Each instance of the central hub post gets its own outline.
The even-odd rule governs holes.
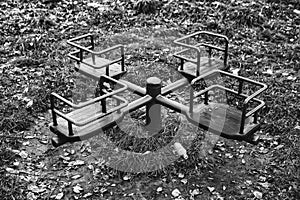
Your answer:
[[[161,94],[161,91],[162,83],[160,79],[156,77],[151,77],[147,79],[146,91],[148,95],[150,95],[152,97],[152,101],[150,102],[146,105],[146,128],[152,136],[152,134],[154,134],[158,133],[162,128],[161,109],[161,105],[156,103],[155,97],[160,94]]]

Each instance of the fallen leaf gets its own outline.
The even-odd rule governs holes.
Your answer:
[[[31,200],[36,200],[38,198],[37,195],[36,197],[34,193],[30,192],[28,192],[26,196],[26,199]]]
[[[70,178],[74,180],[77,179],[78,179],[82,176],[80,175],[75,175]]]
[[[28,157],[28,153],[24,151],[21,151],[19,154],[20,157],[24,159],[26,159]]]
[[[127,181],[128,180],[131,178],[130,176],[126,175],[123,177],[123,180]]]
[[[259,176],[259,181],[264,182],[265,182],[267,178],[263,176]]]
[[[59,157],[66,161],[70,161],[71,159],[72,158],[68,157],[60,155]]]
[[[207,187],[207,188],[211,193],[216,190],[215,189],[214,187],[213,187]]]
[[[12,168],[7,167],[5,170],[9,173],[14,174],[18,174],[19,172],[19,171]]]
[[[185,158],[183,159],[188,159],[187,151],[186,150],[180,143],[176,142],[174,144],[174,148],[177,153],[179,156],[183,156]]]
[[[200,190],[197,188],[198,189],[194,189],[191,193],[192,196],[195,196],[200,194]]]
[[[267,69],[266,71],[262,72],[263,74],[272,75],[273,74],[273,70],[271,69]]]
[[[164,189],[162,187],[158,187],[156,191],[159,192],[160,192]]]
[[[284,145],[282,144],[279,145],[274,148],[274,149],[278,150],[284,147]]]
[[[13,164],[16,168],[17,167],[20,165],[20,162],[16,161],[17,162],[13,162]]]
[[[24,142],[22,144],[23,146],[27,146],[31,143],[28,141]]]
[[[226,157],[230,159],[234,157],[233,156],[231,153],[226,153],[225,156]]]
[[[70,166],[81,166],[85,164],[85,162],[81,160],[77,160],[73,162],[68,163],[72,165]]]
[[[101,188],[100,191],[100,193],[104,193],[108,190],[105,188]]]
[[[288,76],[290,74],[288,72],[284,72],[283,71],[282,76]]]
[[[287,80],[289,80],[293,81],[297,79],[298,78],[291,75],[287,77]]]
[[[294,9],[294,13],[298,14],[299,16],[300,14],[300,10]]]
[[[248,151],[244,149],[241,149],[239,153],[244,154]]]
[[[240,69],[238,68],[234,69],[232,69],[231,72],[235,75],[239,75],[239,73]]]
[[[263,195],[262,193],[258,191],[254,191],[253,193],[256,198],[261,199]]]
[[[85,193],[87,194],[83,195],[83,198],[86,198],[92,196],[92,193]]]
[[[265,183],[257,183],[266,189],[268,189],[270,185],[268,182],[263,182]]]
[[[83,188],[81,186],[77,185],[73,187],[73,192],[78,194],[82,192],[80,191],[83,191]]]
[[[56,200],[61,200],[63,198],[64,194],[65,193],[62,192],[58,193],[55,197]]]
[[[34,185],[29,185],[28,187],[28,191],[29,190],[36,194],[38,193],[42,193],[43,192],[47,190],[44,188],[39,188],[38,186]]]
[[[178,176],[180,178],[184,178],[184,174],[183,173],[179,173]]]
[[[184,184],[185,184],[189,181],[187,179],[183,179],[180,181]]]
[[[42,144],[46,144],[44,145],[48,144],[48,140],[40,140],[38,141]]]
[[[181,193],[178,189],[174,189],[171,194],[172,194],[173,197],[178,197]]]

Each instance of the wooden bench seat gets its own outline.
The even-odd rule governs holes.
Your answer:
[[[233,107],[231,107],[225,104],[215,103],[210,103],[209,105],[201,104],[197,106],[194,110],[193,114],[189,116],[191,121],[195,124],[204,129],[229,139],[246,140],[248,136],[250,142],[255,142],[251,137],[255,131],[259,128],[259,124],[253,123],[252,117],[246,119],[244,129],[244,134],[240,134],[241,117],[242,113],[241,111]]]
[[[57,137],[53,139],[54,146],[59,146],[67,142],[71,142],[80,141],[91,137],[97,135],[102,132],[106,129],[111,127],[115,125],[117,121],[122,119],[123,115],[122,113],[114,112],[104,117],[87,124],[83,126],[72,125],[73,131],[73,135],[69,135],[68,121],[60,117],[57,118],[58,125],[53,127],[53,124],[50,124],[50,130],[55,133]],[[75,110],[67,114],[67,116],[72,118],[75,121],[84,121],[89,118],[94,116],[100,112],[101,112],[101,106],[100,102]]]
[[[220,59],[216,58],[201,57],[200,64],[200,75],[204,74],[209,71],[211,70],[220,69],[225,69],[224,65],[224,61]],[[196,77],[197,64],[190,62],[184,62],[182,70],[181,65],[178,69],[179,72],[182,73],[186,74],[188,76]],[[194,62],[196,62],[196,59],[193,59]],[[177,56],[175,55],[174,55],[175,57]]]

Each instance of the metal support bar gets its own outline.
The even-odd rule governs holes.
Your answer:
[[[157,101],[162,105],[175,111],[179,113],[185,114],[187,116],[188,111],[189,113],[189,108],[186,106],[182,104],[175,101],[169,99],[161,95],[158,95],[156,98]]]
[[[161,93],[162,95],[166,95],[171,93],[176,90],[189,84],[188,80],[185,78],[183,78],[174,82],[169,85],[166,86],[161,89]]]
[[[148,104],[152,99],[152,97],[148,95],[145,96],[140,98],[130,103],[125,107],[121,109],[121,112],[125,114],[132,112],[135,110],[136,110]]]
[[[190,87],[190,98],[189,111],[192,118],[193,116],[193,105],[194,95],[194,91],[192,87]]]
[[[72,126],[72,122],[68,121],[68,125],[69,135],[70,136],[74,135]]]
[[[103,83],[104,85],[104,80],[100,78],[99,83],[99,85],[100,89],[99,87],[100,95],[101,96],[102,96],[106,93],[103,92],[104,87]],[[106,98],[102,98],[104,99],[101,99],[102,112],[105,113],[107,112],[106,105]]]
[[[57,126],[58,125],[57,122],[57,117],[55,111],[54,112],[55,107],[55,103],[54,96],[52,95],[50,96],[51,110],[53,122],[53,126]]]
[[[182,57],[180,60],[180,70],[183,70],[184,66],[184,59]]]
[[[146,106],[146,127],[150,133],[155,133],[159,132],[162,128],[161,109],[161,105],[156,102],[155,97],[160,94],[161,94],[161,90],[162,84],[160,79],[155,77],[151,77],[147,79],[147,81],[146,90],[148,95],[149,95],[153,98]]]
[[[258,120],[258,112],[257,110],[254,114],[254,119],[255,120],[252,122],[256,124]]]
[[[204,104],[208,105],[208,91],[207,91],[203,94],[205,95]]]
[[[244,84],[243,80],[239,79],[239,83],[238,92],[239,95],[242,94],[243,82]]]
[[[127,89],[133,92],[138,95],[143,96],[147,95],[146,94],[146,90],[143,88],[139,86],[127,81],[122,79],[123,80],[119,80],[119,82],[124,83],[122,84],[127,85]]]

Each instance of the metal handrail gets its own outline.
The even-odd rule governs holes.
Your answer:
[[[77,104],[75,104],[68,100],[62,97],[56,93],[55,92],[51,93],[51,96],[56,98],[62,101],[73,108],[78,109],[92,104],[111,96],[126,90],[128,88],[127,85],[121,82],[110,77],[105,75],[101,75],[99,82],[103,81],[103,79],[109,80],[112,82],[121,86],[122,87],[118,89],[109,93],[100,96],[83,103]]]
[[[180,56],[177,54],[182,53],[186,50],[181,51],[178,53],[174,54],[174,56],[180,57],[180,58],[188,61],[192,61],[193,63],[197,64],[197,71],[196,75],[198,76],[201,74],[199,73],[200,67],[201,51],[199,47],[202,46],[209,47],[210,49],[210,55],[211,53],[211,49],[214,49],[225,52],[224,53],[224,67],[227,68],[228,46],[228,39],[226,36],[219,34],[213,33],[206,31],[201,31],[185,36],[174,41],[174,43],[186,48],[191,49],[196,51],[197,53],[196,63],[190,59],[187,58],[183,56]],[[225,40],[225,48],[221,48],[217,46],[205,43],[199,43],[195,45],[190,45],[183,42],[183,40],[185,40],[198,35],[207,35],[221,38]]]

